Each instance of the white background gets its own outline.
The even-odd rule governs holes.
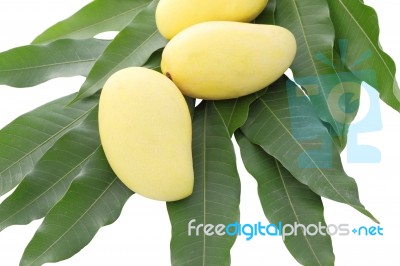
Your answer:
[[[400,195],[398,167],[400,151],[400,115],[381,103],[383,130],[360,135],[358,139],[360,143],[378,147],[383,155],[379,164],[352,164],[346,162],[346,150],[343,154],[343,159],[347,173],[356,179],[359,186],[361,201],[379,219],[384,230],[384,237],[371,237],[339,236],[333,237],[334,248],[336,256],[336,265],[400,265],[400,256],[399,247],[400,231],[398,226]],[[148,200],[135,195],[127,203],[120,218],[113,225],[103,228],[86,248],[72,258],[57,265],[87,265],[140,265],[169,266],[169,249],[170,227],[164,203]],[[90,1],[84,0],[30,0],[0,0],[0,51],[23,45],[28,44],[47,27],[68,16]],[[53,80],[34,88],[18,89],[0,86],[0,128],[4,126],[20,115],[51,100],[76,91],[83,82],[83,78],[74,78]],[[271,237],[257,238],[246,242],[244,237],[239,237],[232,251],[232,266],[291,265],[298,265],[288,252],[280,239]],[[400,3],[395,0],[366,0],[365,2],[376,9],[380,18],[381,34],[381,44],[397,63],[400,63],[400,41],[398,37],[400,21],[399,11]],[[13,226],[0,233],[0,265],[9,266],[17,265],[25,247],[42,221],[36,221],[27,226]],[[239,170],[242,177],[241,223],[266,222],[257,197],[256,183],[239,162]],[[353,226],[374,225],[370,220],[349,207],[324,199],[327,224],[347,223]],[[358,118],[360,121],[367,111],[369,103],[368,96],[363,94],[364,98]]]

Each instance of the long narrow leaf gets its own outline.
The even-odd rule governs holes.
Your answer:
[[[298,87],[286,78],[282,78],[271,86],[265,95],[260,98],[251,106],[249,118],[242,128],[243,133],[255,144],[259,145],[269,154],[277,158],[282,165],[289,170],[294,177],[304,184],[308,185],[313,191],[319,195],[351,206],[372,219],[377,221],[364,207],[360,202],[357,187],[355,180],[347,175],[343,168],[339,152],[327,130],[322,124],[315,113],[308,99]]]
[[[71,40],[67,39],[57,41],[47,45],[31,45],[15,48],[5,52],[0,53],[0,84],[16,87],[29,87],[34,86],[54,78],[61,77],[82,76],[86,76],[95,62],[103,52],[110,42],[109,41],[93,39],[79,40]]]
[[[25,250],[21,260],[20,265],[38,266],[50,262],[55,262],[69,258],[78,252],[90,242],[101,227],[111,224],[118,218],[125,203],[132,194],[130,190],[123,185],[115,175],[109,166],[102,149],[100,147],[84,167],[81,173],[73,182],[67,193],[47,215]]]
[[[189,197],[181,201],[168,203],[167,205],[172,227],[171,254],[172,265],[176,266],[195,265],[230,265],[230,250],[236,238],[228,235],[221,236],[215,235],[207,236],[202,229],[197,236],[194,230],[188,236],[188,223],[194,219],[193,225],[204,224],[211,224],[215,226],[219,224],[227,225],[239,220],[240,179],[237,172],[234,149],[228,132],[223,121],[215,109],[213,102],[203,101],[195,110],[195,115],[193,123],[193,154],[195,177],[194,193]]]
[[[143,65],[155,51],[165,46],[166,41],[159,33],[155,21],[155,9],[159,0],[154,0],[149,6],[142,10],[128,26],[121,31],[119,35],[115,38],[95,64],[81,88],[75,101],[89,96],[100,90],[106,81],[111,75],[119,70],[127,67]]]
[[[331,112],[337,114],[336,117],[340,117],[343,121],[337,121],[337,124],[341,123],[339,127],[334,128],[335,124],[324,123],[339,149],[343,150],[346,145],[348,129],[358,111],[361,82],[343,65],[340,54],[346,52],[335,45],[333,53],[333,62],[321,53],[317,53],[317,59],[319,62],[323,62],[328,65],[332,64],[335,69],[340,80],[340,82],[334,86],[329,90],[329,102],[330,108],[335,109]],[[276,24],[275,18],[276,4],[277,6],[276,0],[270,0],[266,8],[265,9],[256,20],[256,23],[267,24]]]
[[[75,94],[56,100],[23,115],[12,122],[0,131],[0,195],[2,195],[16,186],[23,178],[28,173],[32,170],[34,166],[47,150],[61,137],[78,124],[82,122],[92,109],[96,108],[98,101],[98,96],[94,96],[71,107],[65,107],[66,104],[74,98],[77,94]]]
[[[300,227],[296,235],[285,236],[284,243],[295,259],[303,265],[318,265],[325,266],[334,265],[334,256],[331,239],[326,230],[326,225],[323,214],[323,204],[321,198],[307,187],[295,179],[276,159],[269,155],[260,147],[251,143],[239,130],[234,134],[238,142],[245,167],[255,178],[258,184],[258,193],[266,218],[275,225],[281,224],[295,226],[295,224],[307,226],[312,225],[318,226],[325,229],[322,233],[326,234],[306,235],[305,230]]]
[[[288,29],[295,35],[298,49],[297,54],[291,67],[296,82],[305,88],[318,115],[322,120],[330,124],[338,136],[343,130],[343,123],[345,119],[344,113],[337,110],[338,102],[331,100],[332,89],[336,86],[336,92],[344,96],[345,91],[340,78],[333,65],[333,51],[335,35],[334,28],[331,20],[328,6],[326,0],[281,0],[276,2],[275,23]]]
[[[66,192],[74,178],[78,175],[85,164],[93,155],[100,146],[100,140],[98,132],[98,120],[97,118],[98,112],[95,108],[82,123],[70,131],[58,140],[44,155],[38,162],[34,168],[24,179],[17,188],[0,206],[0,231],[11,225],[18,224],[27,224],[32,221],[43,217],[63,196]]]
[[[59,39],[65,39],[70,38],[77,39],[90,38],[102,32],[111,31],[118,31],[124,28],[145,6],[149,4],[150,0],[120,0],[116,1],[102,0],[95,0],[70,17],[54,25],[38,36],[33,42],[35,44],[52,42]]]
[[[382,49],[379,43],[379,29],[377,15],[375,11],[361,1],[347,0],[328,0],[329,5],[335,28],[336,38],[342,41],[342,47],[347,53],[343,55],[343,60],[348,68],[360,79],[366,82],[377,90],[380,94],[381,99],[397,111],[400,111],[400,91],[395,77],[396,67],[393,61]]]

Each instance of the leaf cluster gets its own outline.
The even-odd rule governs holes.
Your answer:
[[[267,7],[253,23],[280,25],[290,30],[297,38],[298,52],[291,68],[293,79],[283,76],[272,85],[257,93],[236,99],[220,101],[203,101],[195,107],[195,99],[187,99],[193,118],[193,152],[195,183],[193,195],[183,200],[166,204],[172,227],[171,252],[171,265],[230,265],[230,251],[236,239],[232,236],[187,236],[187,227],[190,220],[195,219],[204,224],[228,224],[239,221],[240,179],[236,164],[234,140],[239,144],[241,157],[247,170],[257,180],[259,197],[266,218],[272,223],[325,224],[322,197],[346,204],[377,222],[376,218],[361,205],[355,180],[345,173],[339,155],[346,145],[348,129],[358,111],[361,83],[366,82],[378,91],[382,100],[396,110],[400,111],[400,93],[395,77],[395,63],[379,46],[379,30],[376,12],[361,1],[341,0],[270,0]],[[125,203],[133,193],[120,182],[107,163],[99,138],[97,117],[99,94],[106,80],[118,70],[132,66],[142,66],[159,71],[162,50],[167,42],[157,30],[154,15],[158,0],[94,0],[75,14],[47,29],[30,44],[0,53],[0,84],[16,87],[31,87],[57,77],[86,76],[85,80],[78,93],[51,102],[17,118],[0,131],[0,196],[16,188],[0,206],[0,231],[15,224],[25,224],[44,217],[43,222],[25,249],[20,265],[40,265],[70,258],[90,242],[101,227],[111,224],[117,219]],[[335,259],[330,235],[311,237],[300,234],[288,237],[284,243],[295,259],[302,265],[333,265]],[[93,37],[105,31],[119,31],[113,40],[100,40]]]

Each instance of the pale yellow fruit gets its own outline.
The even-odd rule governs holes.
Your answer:
[[[132,190],[139,194],[152,199],[166,201],[173,201],[183,199],[192,193],[194,179],[191,146],[192,133],[191,124],[191,119],[188,107],[183,96],[179,90],[170,80],[160,73],[144,68],[134,67],[119,71],[110,77],[106,83],[101,94],[99,106],[99,128],[101,140],[107,159],[112,168],[121,181]]]
[[[156,10],[156,20],[157,26],[160,32],[166,39],[170,39],[183,30],[191,26],[202,22],[211,21],[226,21],[249,22],[258,16],[267,5],[268,0],[160,0]]]
[[[250,94],[266,87],[279,78],[288,68],[294,59],[296,52],[296,42],[292,33],[286,29],[278,26],[241,23],[237,22],[205,22],[188,28],[176,36],[168,43],[163,52],[161,65],[163,73],[173,80],[183,94],[197,98],[214,100],[234,98]]]

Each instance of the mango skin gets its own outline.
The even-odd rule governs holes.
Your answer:
[[[162,72],[172,79],[184,95],[196,98],[214,100],[235,98],[250,94],[262,89],[274,82],[287,70],[293,61],[296,53],[296,41],[292,33],[286,29],[278,26],[241,23],[237,22],[205,22],[186,29],[171,40],[164,49],[161,64]]]
[[[179,90],[170,80],[160,73],[144,68],[135,67],[120,70],[109,78],[102,91],[99,104],[99,129],[101,140],[107,160],[118,177],[125,185],[135,192],[147,198],[164,201],[173,201],[182,199],[192,194],[194,178],[191,146],[192,138],[191,118],[185,99]]]
[[[211,21],[226,21],[249,22],[256,18],[264,9],[269,1],[267,0],[160,0],[156,10],[156,20],[157,26],[160,32],[166,39],[170,40],[177,34],[183,30],[191,26],[202,22]]]

